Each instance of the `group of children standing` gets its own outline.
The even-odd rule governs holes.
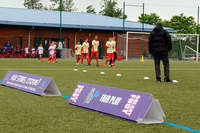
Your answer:
[[[23,49],[21,49],[17,48],[16,50],[16,54],[20,54],[16,56],[20,56],[18,57],[23,56],[25,58],[30,58],[28,57],[35,58],[37,53],[39,54],[39,58],[37,59],[42,60],[42,57],[44,49],[41,43],[38,48],[37,47],[37,51],[33,46],[30,50],[28,47],[24,48],[24,52]]]
[[[87,38],[85,40],[81,46],[80,42],[79,40],[75,46],[75,50],[76,58],[77,65],[79,65],[79,61],[81,60],[81,64],[83,64],[83,61],[85,57],[87,60],[87,65],[91,65],[91,62],[94,56],[96,60],[96,66],[99,66],[99,57],[98,59],[99,53],[99,42],[97,34],[94,38],[93,42],[92,40],[91,54],[89,54],[90,45]],[[24,50],[17,47],[15,51],[15,56],[19,58],[19,57],[30,58],[28,57],[35,58],[37,53],[39,56],[38,60],[39,58],[42,62],[44,49],[41,41],[41,43],[37,49],[34,48],[36,47],[32,47],[30,50],[28,47],[24,48]],[[107,43],[106,41],[105,47],[107,50],[107,58],[105,62],[104,61],[104,66],[107,66],[107,62],[110,61],[111,67],[113,68],[115,67],[114,63],[116,58],[116,44],[115,37],[109,37]],[[57,50],[57,46],[55,41],[51,41],[50,45],[48,49],[49,53],[49,56],[48,61],[51,62],[55,63],[57,62],[56,58]],[[0,58],[1,56],[6,57],[11,57],[11,55],[14,56],[13,51],[14,53],[14,47],[8,48],[5,47],[3,50],[0,46]]]
[[[30,49],[28,48],[21,49],[18,47],[17,46],[15,50],[12,45],[9,49],[5,47],[3,48],[0,47],[0,57],[9,58],[15,57],[18,58],[22,57],[27,58],[32,57],[30,58],[35,58],[35,54],[39,51],[38,50],[36,51],[34,47]]]
[[[51,41],[50,45],[48,49],[49,53],[49,56],[48,61],[54,63],[55,61],[55,63],[57,62],[56,58],[57,50],[56,51],[57,46],[55,41]],[[36,51],[34,47],[30,50],[31,54],[31,58],[32,57],[34,58],[36,53],[38,53],[39,57],[38,59],[42,61],[43,57],[44,47],[43,49],[42,42],[38,47]],[[25,48],[25,57],[28,57],[29,53],[29,49],[27,48]]]
[[[57,58],[56,57],[57,51],[56,47],[57,48],[56,42],[55,41],[51,41],[50,45],[48,49],[49,53],[49,57],[48,60],[51,64],[51,61],[53,63],[57,63]],[[38,53],[39,57],[39,58],[37,59],[42,61],[43,57],[44,47],[43,49],[42,42],[38,47],[36,51],[35,52],[35,48],[33,48],[31,49],[32,53],[32,54],[35,58],[35,53]]]
[[[11,48],[7,49],[9,48],[3,47],[5,48],[0,47],[0,57],[11,58],[14,56],[14,49],[11,45]]]
[[[81,46],[80,42],[79,40],[75,46],[75,50],[76,58],[77,65],[79,65],[79,61],[81,58],[81,64],[83,64],[84,57],[88,58],[87,59],[87,63],[89,66],[94,56],[96,59],[96,66],[99,66],[98,56],[99,54],[98,49],[99,51],[99,44],[98,37],[97,34],[94,38],[93,42],[92,40],[91,56],[89,59],[89,50],[90,46],[88,40],[89,39],[85,39],[85,40]],[[113,53],[116,53],[116,44],[115,37],[109,37],[108,41],[106,43],[105,48],[107,48],[107,57],[108,57],[106,61],[104,62],[104,66],[106,66],[108,61],[111,61],[111,67],[113,68],[116,66],[114,65],[115,59],[115,54]]]
[[[28,57],[31,52],[31,57],[34,58],[35,58],[35,54],[38,53],[39,57],[39,58],[37,59],[42,61],[43,57],[44,49],[42,45],[42,42],[38,47],[36,51],[34,47],[30,50],[27,48],[25,48],[25,57]],[[51,41],[50,45],[48,49],[49,53],[49,56],[48,61],[53,63],[55,62],[56,64],[57,60],[56,56],[57,52],[57,49],[56,51],[57,46],[55,41]]]
[[[5,47],[6,48],[1,48],[0,46],[0,57],[12,57],[16,56],[14,57],[21,58],[19,57],[30,58],[28,57],[35,58],[37,53],[39,56],[39,58],[38,59],[42,61],[43,57],[44,49],[42,45],[42,41],[41,43],[36,50],[35,46],[30,49],[27,47],[23,49],[21,49],[17,47],[16,50],[11,46],[11,48],[9,48],[9,49]],[[56,58],[57,50],[56,51],[57,46],[55,41],[51,41],[50,45],[48,49],[49,53],[49,56],[48,61],[51,62],[55,63],[57,62]],[[15,51],[15,55],[14,56],[14,51]]]

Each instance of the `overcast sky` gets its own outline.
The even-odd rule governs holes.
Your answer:
[[[197,6],[200,5],[200,0],[125,0],[126,2],[126,4],[141,4],[143,1],[145,4],[145,13],[150,13],[154,12],[158,14],[161,18],[166,19],[170,19],[173,15],[177,15],[183,13],[187,16],[191,16],[195,17],[196,20],[197,16]],[[101,8],[102,0],[74,0],[75,4],[75,7],[78,8],[78,11],[85,11],[85,9],[87,6],[92,4],[97,10],[98,12]],[[126,13],[128,16],[128,20],[138,21],[138,16],[142,13],[142,9],[141,7],[137,7],[127,6],[126,9]],[[0,7],[9,7],[20,8],[24,8],[23,4],[24,0],[0,0]],[[123,1],[124,0],[118,0],[118,7],[121,7],[122,9]],[[40,0],[46,5],[47,5],[49,0]]]

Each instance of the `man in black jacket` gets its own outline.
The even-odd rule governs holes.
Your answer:
[[[157,22],[156,26],[151,33],[149,37],[149,41],[148,43],[149,47],[149,51],[152,56],[154,57],[154,61],[156,74],[156,80],[159,82],[161,82],[160,62],[162,60],[164,67],[165,78],[164,81],[167,82],[173,82],[170,80],[169,71],[169,65],[168,54],[172,49],[172,45],[171,38],[169,34],[166,30],[163,29],[162,24],[161,22]]]

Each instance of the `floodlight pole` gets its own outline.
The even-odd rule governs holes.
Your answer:
[[[138,7],[142,7],[142,13],[143,11],[142,16],[142,32],[144,33],[144,4],[143,2],[141,6],[141,4],[138,4],[134,5],[136,4],[132,5],[127,4],[129,5],[124,5],[127,6],[131,6]],[[143,37],[142,42],[142,61],[141,59],[142,63],[144,60],[144,56],[143,58],[144,52],[144,35],[143,33],[142,35],[142,39]],[[125,8],[124,7],[124,9],[125,9]]]
[[[199,34],[197,34],[197,49],[196,58],[196,62],[198,62],[199,58]]]
[[[199,58],[198,60],[199,56],[199,6],[198,5],[197,18],[197,27],[196,31],[197,33],[196,34],[198,35],[197,38],[197,49],[196,58],[196,62],[198,62]]]
[[[199,32],[199,7],[198,5],[197,16],[197,27],[196,31],[197,33],[196,34],[200,33]]]
[[[125,37],[124,35],[125,31],[125,1],[123,1],[123,35],[122,42],[123,40],[122,45],[122,56],[124,56],[124,50],[125,40],[124,36]]]
[[[144,4],[143,2],[142,7],[143,12],[142,19],[142,32],[144,32]],[[142,60],[143,62],[144,50],[144,34],[142,34],[142,39],[143,37],[142,42]]]
[[[62,40],[62,0],[60,0],[60,43]]]

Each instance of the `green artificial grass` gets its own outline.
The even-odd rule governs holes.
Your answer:
[[[147,60],[143,63],[134,60],[117,62],[115,69],[103,66],[103,62],[100,60],[100,66],[96,68],[94,60],[91,66],[77,66],[74,60],[58,60],[58,64],[49,64],[46,59],[42,62],[32,59],[0,59],[0,79],[2,79],[8,70],[12,70],[52,77],[55,81],[62,94],[70,97],[78,82],[83,82],[120,88],[150,93],[152,93],[155,98],[159,100],[166,115],[165,121],[170,122],[195,129],[200,130],[200,64],[193,62],[183,62],[171,61],[171,79],[175,79],[179,81],[179,83],[159,83],[155,82],[154,67],[153,61]],[[183,129],[163,124],[146,125],[133,122],[107,115],[67,104],[68,99],[60,97],[42,97],[7,87],[0,86],[0,133],[176,133],[191,132]],[[146,76],[150,77],[150,80],[143,80]],[[117,73],[121,73],[121,77],[116,76]],[[82,70],[87,70],[87,72],[83,74]],[[105,74],[101,76],[100,72],[105,72]],[[76,72],[72,69],[78,68]]]

